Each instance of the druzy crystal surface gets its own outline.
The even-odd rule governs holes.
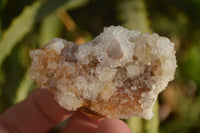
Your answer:
[[[32,59],[31,73],[31,78],[35,80],[43,89],[47,89],[54,93],[55,98],[60,105],[68,110],[80,110],[89,115],[103,116],[109,118],[127,118],[133,116],[139,116],[149,120],[153,116],[152,109],[158,95],[161,91],[165,89],[169,81],[173,80],[176,67],[176,61],[174,48],[174,44],[166,37],[161,37],[155,33],[151,35],[147,34],[142,34],[137,31],[131,31],[119,26],[112,26],[105,28],[103,32],[93,40],[82,45],[78,45],[72,42],[57,38],[52,39],[44,48],[34,50],[29,53]]]

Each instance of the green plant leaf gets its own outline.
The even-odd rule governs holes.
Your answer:
[[[148,120],[143,120],[143,124],[144,128],[143,126],[144,133],[158,133],[159,119],[159,112],[158,114],[159,110],[159,105],[157,100],[154,105],[153,111],[154,117],[153,115],[152,119],[147,121]]]
[[[21,82],[16,93],[16,97],[15,98],[14,103],[17,103],[25,99],[28,94],[30,91],[31,89],[32,91],[34,81],[30,78],[29,71],[28,69],[26,73],[25,72],[25,77],[24,78]]]
[[[180,65],[181,70],[182,74],[182,77],[186,78],[184,79],[189,79],[195,81],[199,87],[200,85],[200,77],[199,75],[200,71],[199,67],[200,69],[200,45],[199,47],[198,43],[200,43],[200,41],[197,40],[196,42],[197,44],[192,46],[193,47],[188,48],[187,53],[187,57],[186,57],[184,62],[181,64]]]
[[[39,46],[42,47],[50,41],[50,39],[57,37],[59,37],[61,31],[64,27],[63,25],[57,16],[57,14],[55,13],[53,13],[45,17],[41,23],[41,26],[39,36]]]
[[[0,41],[0,65],[1,65],[3,61],[6,57],[11,51],[15,44],[24,37],[25,34],[29,32],[32,28],[35,21],[34,17],[36,16],[37,12],[42,4],[41,2],[35,2],[33,5],[26,7],[23,11],[21,15],[14,19],[12,23],[8,29],[4,32]]]
[[[143,123],[142,124],[142,119],[139,117],[132,117],[126,120],[127,125],[130,127],[130,128],[132,132],[133,133],[143,133],[142,125]]]
[[[119,14],[119,18],[123,23],[122,22],[123,26],[124,26],[131,29],[138,30],[142,32],[150,32],[148,18],[147,19],[147,14],[144,0],[122,0],[124,1],[120,1],[118,7]]]

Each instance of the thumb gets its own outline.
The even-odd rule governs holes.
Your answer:
[[[0,127],[2,127],[9,129],[7,130],[11,132],[30,133],[42,133],[46,132],[53,127],[62,121],[71,116],[72,112],[70,112],[59,106],[57,102],[53,99],[53,94],[43,89],[37,89],[26,99],[22,102],[12,107],[6,111],[1,115],[0,116]],[[1,128],[0,128],[0,132],[1,132]]]

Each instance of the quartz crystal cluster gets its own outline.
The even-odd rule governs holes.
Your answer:
[[[54,93],[55,98],[60,105],[70,111],[79,110],[89,115],[111,118],[127,118],[133,116],[138,116],[149,120],[153,115],[152,111],[153,105],[156,100],[159,93],[166,88],[169,81],[173,80],[176,67],[176,61],[174,48],[174,44],[166,37],[161,37],[155,33],[151,35],[147,34],[142,34],[136,30],[131,31],[119,26],[112,26],[105,28],[103,32],[93,40],[82,45],[78,45],[72,42],[57,38],[52,39],[44,48],[34,50],[29,53],[32,59],[31,73],[31,78],[37,82],[43,89],[47,89]]]

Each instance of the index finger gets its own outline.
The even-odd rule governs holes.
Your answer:
[[[53,94],[43,89],[38,89],[32,93],[29,97],[22,102],[12,107],[5,112],[0,116],[0,124],[1,124],[5,127],[11,132],[15,132],[17,131],[23,133],[28,133],[26,132],[33,133],[42,133],[46,132],[57,124],[71,116],[73,112],[68,111],[58,105],[58,103],[54,100],[53,95]]]

